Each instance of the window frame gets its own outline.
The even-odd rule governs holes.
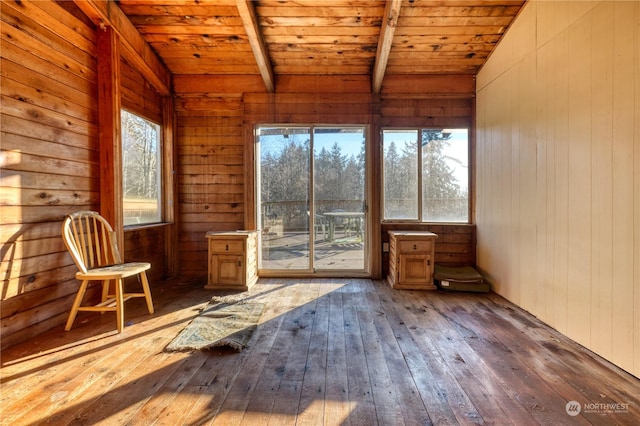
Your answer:
[[[472,145],[472,129],[467,126],[454,126],[444,127],[422,126],[409,126],[405,127],[384,127],[380,129],[380,166],[381,172],[380,193],[380,210],[381,222],[385,224],[399,223],[416,224],[431,224],[464,225],[472,223],[472,163],[471,159]],[[424,181],[423,170],[423,146],[421,142],[423,130],[434,130],[441,131],[445,129],[460,130],[465,130],[467,138],[467,147],[466,164],[467,172],[466,181],[467,185],[466,212],[466,221],[437,221],[423,220],[423,185]],[[417,147],[416,153],[417,179],[417,196],[416,200],[417,206],[417,218],[387,218],[385,215],[385,203],[386,199],[385,190],[385,139],[384,137],[385,131],[398,132],[404,132],[408,133],[413,132],[417,133],[416,143]]]
[[[122,189],[122,222],[125,230],[131,230],[131,229],[161,225],[166,223],[166,215],[167,211],[165,185],[166,186],[164,157],[165,149],[165,131],[164,124],[156,121],[143,114],[135,110],[121,106],[120,111],[120,140],[122,156],[122,162],[121,173],[122,179],[121,183]],[[125,182],[124,139],[124,126],[122,122],[122,116],[123,112],[133,115],[157,127],[158,132],[156,141],[158,145],[156,149],[157,155],[157,163],[156,167],[157,177],[157,204],[159,212],[157,221],[153,221],[127,224],[125,222],[125,190],[124,186]]]

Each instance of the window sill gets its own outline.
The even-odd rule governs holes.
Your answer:
[[[169,226],[174,224],[170,222],[161,222],[159,223],[146,224],[134,225],[126,225],[124,228],[124,232],[135,231],[144,229],[159,228]]]

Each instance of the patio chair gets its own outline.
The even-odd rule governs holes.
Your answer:
[[[318,232],[321,231],[323,240],[327,239],[326,233],[327,231],[327,222],[325,217],[321,214],[314,214],[314,224],[313,235],[315,240],[319,239],[318,238]],[[310,213],[308,210],[306,215],[310,217]]]
[[[327,228],[327,222],[326,218],[322,215],[317,213],[314,217],[314,239],[318,240],[318,231],[321,231],[322,235],[322,239],[323,241],[327,239],[327,234],[326,236],[327,231],[326,226]]]
[[[70,330],[78,311],[96,311],[101,312],[116,311],[118,333],[123,331],[124,325],[124,302],[132,298],[144,297],[150,314],[154,312],[153,304],[146,272],[152,266],[148,262],[135,262],[123,263],[122,259],[117,246],[113,229],[104,217],[94,211],[80,211],[68,215],[63,222],[62,229],[62,238],[78,270],[75,276],[81,283],[74,301],[64,331]],[[81,306],[89,281],[102,281],[102,295],[100,303],[90,306]],[[143,293],[124,293],[124,278],[137,275],[142,285]],[[112,280],[114,284],[114,292],[110,293]]]

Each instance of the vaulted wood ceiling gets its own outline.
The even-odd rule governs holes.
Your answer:
[[[525,0],[238,0],[120,0],[116,2],[147,43],[151,46],[173,74],[261,74],[268,91],[274,91],[276,76],[289,74],[304,75],[371,75],[373,92],[379,91],[385,74],[476,74],[524,4]]]

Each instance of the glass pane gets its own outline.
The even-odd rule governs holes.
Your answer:
[[[422,186],[422,221],[437,222],[468,222],[468,185],[469,179],[468,170],[468,129],[422,129],[422,171],[423,175]]]
[[[123,170],[123,205],[124,225],[156,223],[161,222],[161,173],[160,126],[134,114],[121,110]]]
[[[418,219],[418,158],[417,150],[418,130],[383,130],[383,175],[384,189],[383,202],[384,206],[383,219],[387,220],[394,219]]]
[[[364,199],[365,191],[365,130],[361,127],[356,128],[315,128],[313,141],[314,157],[314,268],[326,270],[364,270],[365,224]]]
[[[260,226],[262,230],[261,247],[261,269],[310,269],[309,256],[310,249],[309,244],[309,196],[310,128],[265,128],[258,129],[258,146],[260,162],[259,182],[260,194]]]

